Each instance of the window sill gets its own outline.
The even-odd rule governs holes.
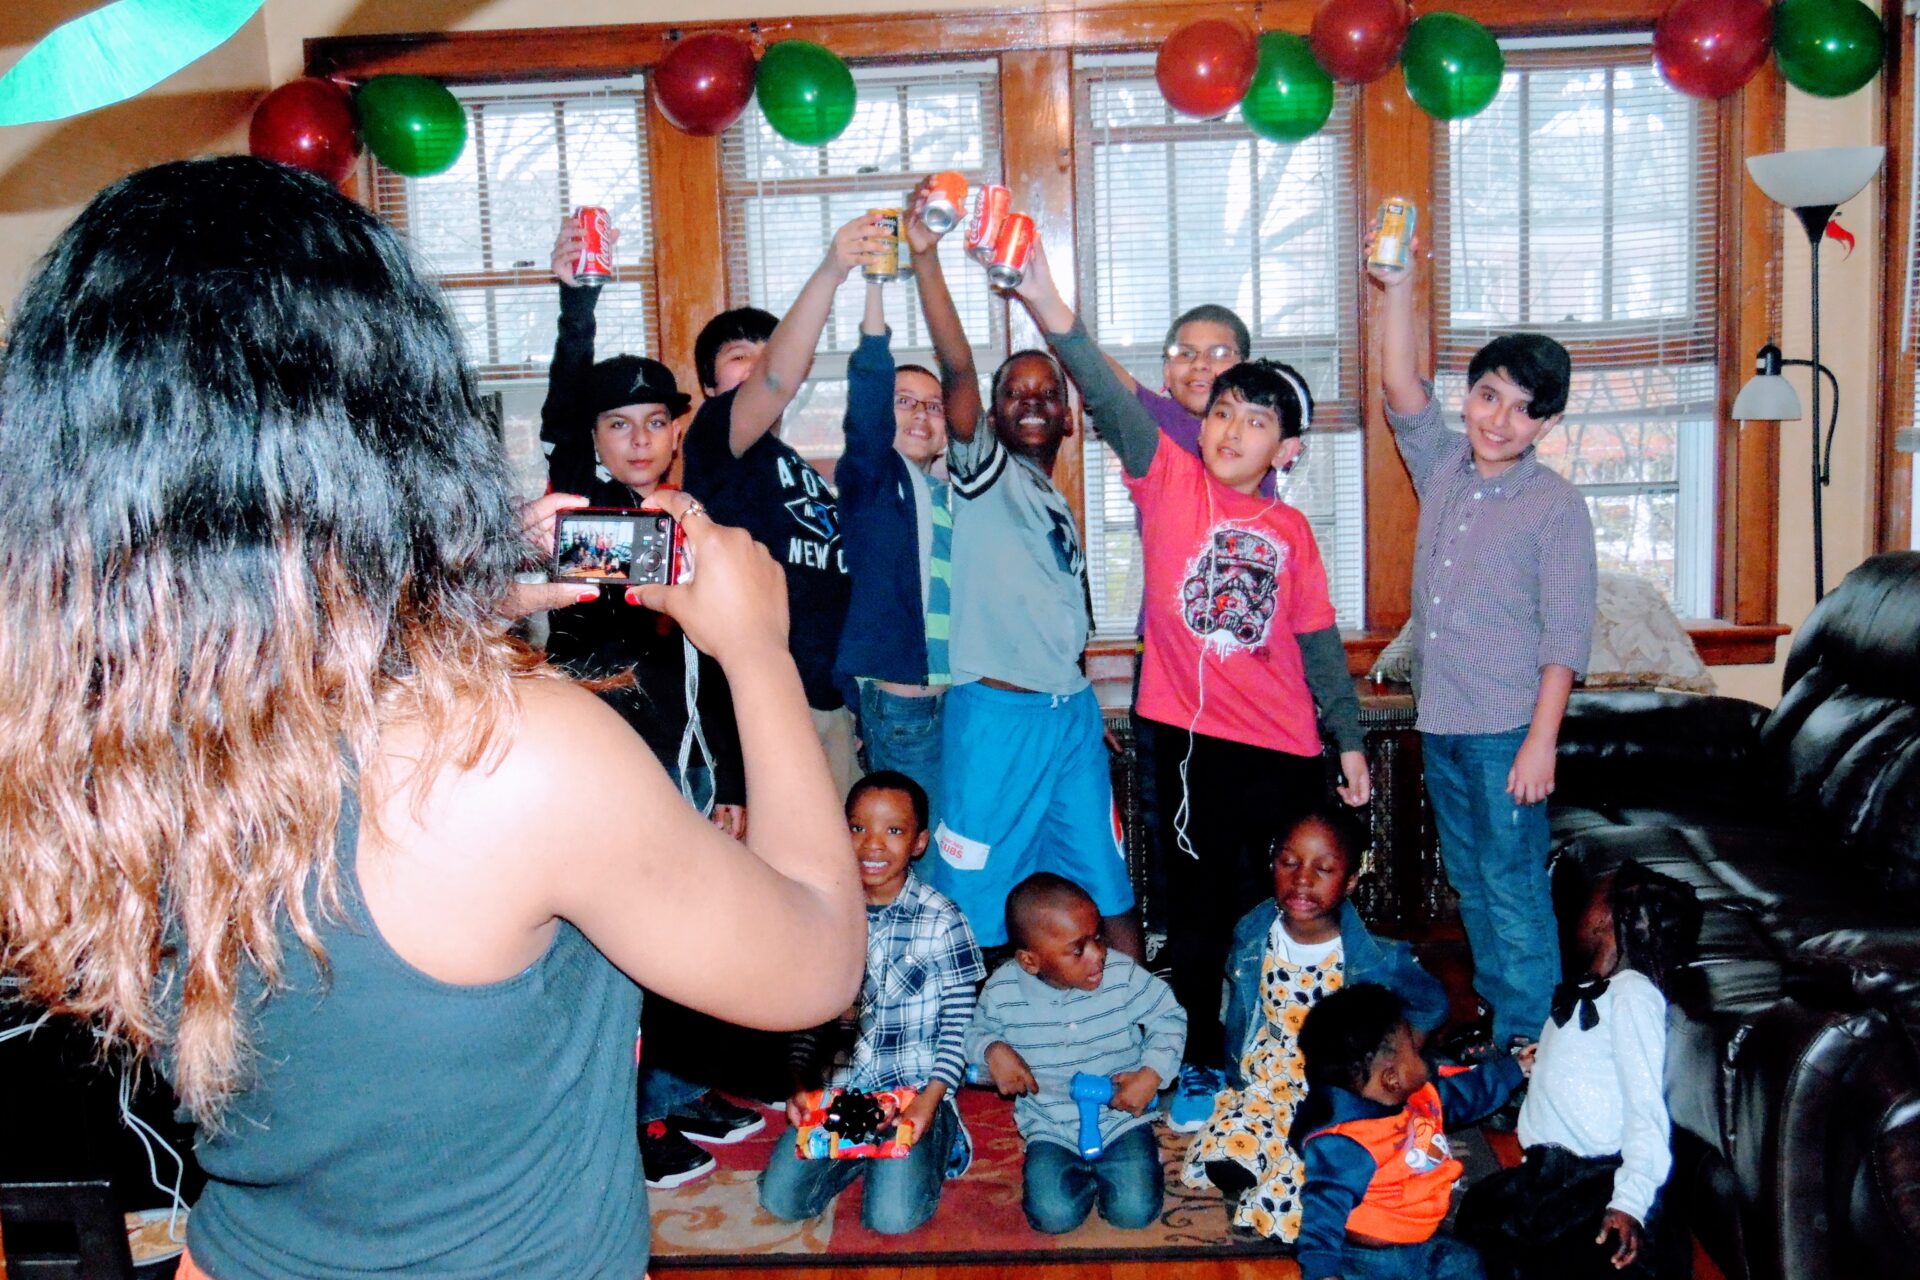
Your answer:
[[[1776,660],[1779,639],[1789,634],[1792,628],[1779,624],[1734,624],[1716,620],[1699,620],[1683,623],[1707,666],[1766,665]],[[1381,652],[1393,638],[1394,632],[1381,630],[1347,631],[1343,634],[1351,674],[1362,675],[1369,671]],[[1088,647],[1089,660],[1131,659],[1136,649],[1132,641],[1099,641]]]

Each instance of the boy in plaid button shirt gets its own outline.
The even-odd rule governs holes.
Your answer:
[[[1368,268],[1383,291],[1383,376],[1387,418],[1420,500],[1412,595],[1413,674],[1426,782],[1447,874],[1458,894],[1479,993],[1492,1010],[1493,1049],[1512,1049],[1538,1038],[1561,972],[1547,866],[1549,835],[1545,801],[1554,789],[1556,739],[1573,682],[1586,667],[1595,612],[1597,571],[1592,521],[1580,490],[1539,461],[1535,446],[1561,421],[1570,391],[1570,358],[1561,344],[1541,334],[1503,334],[1476,353],[1468,367],[1464,434],[1448,430],[1431,389],[1417,368],[1413,269]]]
[[[928,847],[927,794],[914,780],[896,771],[879,771],[856,781],[847,799],[848,822],[868,907],[867,968],[857,1005],[838,1023],[795,1037],[795,1098],[788,1103],[788,1120],[797,1127],[802,1117],[798,1094],[823,1084],[863,1092],[911,1086],[921,1092],[902,1114],[918,1136],[908,1156],[898,1159],[800,1159],[792,1140],[779,1141],[759,1183],[760,1203],[774,1217],[795,1221],[817,1216],[856,1178],[867,1176],[861,1219],[868,1229],[883,1234],[909,1233],[933,1216],[953,1152],[965,1152],[968,1140],[951,1097],[965,1071],[963,1036],[972,1016],[985,966],[963,915],[951,901],[910,873],[910,863]]]

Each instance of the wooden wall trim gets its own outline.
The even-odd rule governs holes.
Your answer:
[[[1883,174],[1881,320],[1882,350],[1879,411],[1873,460],[1876,503],[1873,543],[1877,551],[1911,547],[1914,515],[1912,505],[1915,454],[1894,451],[1895,434],[1902,428],[1916,426],[1914,411],[1915,353],[1902,350],[1902,324],[1906,292],[1906,265],[1914,247],[1911,241],[1907,204],[1916,175],[1916,157],[1912,152],[1912,118],[1915,88],[1911,58],[1914,20],[1906,16],[1902,5],[1888,4],[1884,6],[1887,29],[1887,59],[1882,71],[1883,129],[1888,151]]]
[[[1125,48],[1155,44],[1180,25],[1201,16],[1235,15],[1257,28],[1306,32],[1318,0],[1263,0],[1259,3],[1213,3],[1206,0],[1155,0],[1151,3],[963,10],[933,14],[861,14],[703,22],[685,22],[328,37],[305,41],[308,74],[349,78],[401,72],[474,82],[625,76],[656,63],[679,35],[722,30],[761,42],[800,37],[825,44],[850,60],[952,57],[1024,50]],[[1454,0],[1446,7],[1476,18],[1499,34],[1540,34],[1649,29],[1664,8],[1665,0],[1552,0],[1532,5],[1521,0]]]
[[[1761,345],[1780,336],[1772,332],[1780,280],[1782,211],[1748,179],[1744,157],[1779,150],[1784,144],[1785,82],[1770,61],[1723,110],[1720,135],[1723,214],[1718,258],[1725,274],[1721,295],[1718,419],[1722,425],[1719,443],[1716,528],[1720,544],[1715,598],[1717,615],[1739,625],[1773,624],[1777,617],[1778,552],[1779,428],[1775,423],[1733,421],[1730,409]]]
[[[1362,285],[1366,338],[1361,357],[1367,565],[1366,623],[1369,630],[1397,631],[1410,615],[1415,538],[1419,514],[1417,496],[1386,421],[1384,393],[1379,373],[1381,291],[1365,280]],[[1361,120],[1354,160],[1361,199],[1355,215],[1366,224],[1383,199],[1393,195],[1409,198],[1418,204],[1424,242],[1430,250],[1432,237],[1434,122],[1407,97],[1401,72],[1397,68],[1362,89]],[[1430,265],[1418,273],[1415,288],[1417,313],[1427,320],[1419,331],[1417,358],[1421,368],[1432,369],[1434,342],[1433,275]],[[1359,228],[1358,242],[1364,243],[1367,226]]]

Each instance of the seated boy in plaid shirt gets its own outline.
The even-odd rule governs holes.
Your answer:
[[[898,1159],[801,1159],[792,1140],[779,1141],[758,1186],[761,1205],[775,1217],[793,1222],[819,1215],[854,1180],[866,1176],[861,1220],[869,1230],[885,1234],[909,1233],[933,1216],[950,1166],[964,1172],[970,1145],[951,1096],[964,1074],[963,1038],[975,1007],[977,983],[986,975],[982,959],[962,913],[950,900],[910,873],[910,863],[928,848],[927,795],[917,782],[896,771],[865,774],[851,789],[845,807],[868,910],[867,966],[857,1005],[836,1024],[794,1038],[795,1096],[788,1104],[788,1119],[796,1128],[803,1120],[799,1093],[823,1085],[864,1092],[912,1086],[920,1092],[900,1118],[911,1121],[917,1138],[908,1156]]]

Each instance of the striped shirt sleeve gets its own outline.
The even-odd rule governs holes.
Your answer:
[[[965,1073],[966,1060],[964,1037],[975,1008],[975,995],[972,984],[947,985],[940,998],[937,1050],[931,1080],[946,1084],[950,1091],[958,1088]]]

